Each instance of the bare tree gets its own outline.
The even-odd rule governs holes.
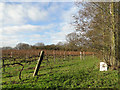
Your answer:
[[[25,43],[18,43],[15,48],[16,49],[20,50],[21,49],[30,49],[30,45]]]
[[[119,33],[118,26],[118,9],[119,3],[108,2],[104,3],[106,2],[85,3],[77,2],[76,5],[79,9],[78,13],[74,16],[73,15],[74,21],[72,25],[75,27],[76,31],[80,33],[81,34],[77,37],[80,42],[82,42],[78,44],[85,43],[82,45],[93,48],[93,50],[101,52],[102,55],[104,60],[109,61],[108,63],[112,66],[115,67],[117,66],[118,60],[116,57],[118,54],[117,48],[118,46],[118,31]],[[77,42],[73,38],[73,41],[71,39],[69,40],[73,42],[74,41]],[[73,37],[76,35],[69,35]],[[79,37],[81,36],[82,38]],[[107,55],[107,59],[106,57]]]
[[[41,42],[42,43],[39,42],[34,45],[36,46],[45,46],[45,44]]]

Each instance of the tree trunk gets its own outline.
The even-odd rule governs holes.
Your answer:
[[[115,66],[115,36],[116,38],[115,33],[115,28],[114,15],[115,17],[114,12],[114,4],[115,3],[111,2],[110,7],[111,21],[112,25],[112,29],[110,31],[111,35],[110,33],[111,37],[111,58],[110,62],[112,66]]]
[[[118,40],[117,53],[118,65],[120,68],[120,17],[119,19],[120,15],[120,12],[119,12],[118,13],[118,31],[117,36]],[[118,10],[119,11],[120,7],[120,2],[118,2]]]

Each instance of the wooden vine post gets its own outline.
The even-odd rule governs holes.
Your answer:
[[[44,50],[43,52],[42,50],[39,58],[35,69],[33,75],[33,77],[36,76],[39,70],[39,68],[43,59],[44,54]]]
[[[82,60],[82,52],[80,50],[80,60]]]
[[[5,70],[4,59],[2,61],[3,72],[5,72]]]
[[[9,57],[13,57],[13,53],[11,51],[11,56]]]
[[[85,57],[85,51],[83,51],[83,61]]]
[[[64,51],[64,59],[65,61],[65,57],[66,51]]]
[[[56,56],[55,58],[56,53],[57,52],[53,51],[54,60],[54,64],[56,60],[55,61]]]

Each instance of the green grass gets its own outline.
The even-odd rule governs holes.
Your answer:
[[[24,65],[24,69],[22,72],[22,80],[19,80],[19,76],[18,78],[20,68],[22,68],[21,66],[17,65],[9,67],[6,67],[6,71],[7,72],[3,73],[2,83],[2,87],[6,89],[11,88],[17,89],[18,88],[33,88],[37,89],[41,88],[46,89],[44,88],[53,89],[61,89],[70,88],[68,89],[77,88],[118,88],[118,72],[117,70],[111,71],[111,70],[100,72],[99,69],[99,64],[100,60],[96,58],[89,57],[85,57],[84,60],[80,60],[79,57],[75,57],[74,59],[69,59],[71,58],[64,60],[65,59],[56,60],[54,63],[54,60],[50,59],[50,63],[44,60],[41,65],[41,67],[39,71],[38,76],[33,77],[34,67],[36,66],[37,60],[36,62],[26,63],[21,63]]]

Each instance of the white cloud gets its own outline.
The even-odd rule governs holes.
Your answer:
[[[35,7],[30,7],[32,8],[28,9],[28,16],[31,20],[36,21],[40,20],[38,21],[44,21],[48,20],[48,12],[45,10],[39,9]]]
[[[20,36],[14,35],[16,36],[8,36],[0,35],[0,41],[1,43],[0,47],[5,46],[13,46],[11,47],[15,46],[15,43],[16,45],[19,41]],[[2,39],[2,40],[1,41],[1,39]]]
[[[5,27],[2,29],[0,29],[0,33],[3,33],[1,34],[0,35],[0,42],[2,42],[2,45],[1,43],[0,47],[5,46],[10,46],[14,47],[18,42],[28,42],[30,45],[33,41],[35,42],[43,40],[43,42],[45,37],[46,39],[46,36],[41,34],[43,33],[41,32],[45,32],[46,31],[47,33],[47,30],[51,29],[55,26],[52,24],[48,24],[50,25],[42,25],[44,26],[36,25],[27,25],[15,26],[11,26]]]
[[[41,7],[37,5],[33,5],[28,3],[15,4],[1,3],[0,6],[0,17],[3,13],[3,18],[1,19],[0,20],[1,21],[3,22],[5,26],[8,25],[23,25],[29,22],[29,20],[37,22],[35,21],[46,21],[48,19],[49,15],[48,11],[47,11],[42,8],[39,8]]]
[[[1,19],[0,17],[0,22],[2,22],[3,14],[3,10],[4,4],[2,3],[0,3],[0,15]]]
[[[74,6],[72,7],[68,10],[67,11],[65,10],[61,13],[63,13],[61,18],[66,22],[70,22],[69,23],[73,21],[73,18],[72,17],[77,11],[78,10],[77,7]]]
[[[3,27],[3,29],[0,29],[0,32],[2,32],[2,34],[9,34],[10,35],[24,33],[22,32],[26,33],[24,32],[31,33],[36,31],[39,32],[44,31],[49,29],[53,27],[54,25],[53,24],[40,26],[41,25],[28,25],[30,24],[26,25],[14,26]]]
[[[44,42],[46,40],[46,36],[45,35],[35,34],[31,35],[33,36],[29,36],[30,39],[28,40],[32,43],[30,44],[34,44],[38,42]]]
[[[4,9],[3,13],[4,17],[3,15],[3,21],[4,25],[15,25],[24,24],[26,21],[25,16],[26,18],[26,14],[24,9],[22,5],[10,4],[4,4],[4,8],[3,11]]]
[[[2,44],[5,46],[10,46],[14,47],[17,43],[22,42],[27,42],[28,44],[32,44],[32,45],[38,42],[42,42],[46,44],[50,44],[51,43],[56,44],[61,41],[65,41],[66,35],[73,31],[74,30],[70,24],[65,23],[61,23],[58,27],[60,28],[57,28],[61,30],[58,32],[54,30],[52,30],[53,27],[54,29],[54,26],[53,25],[43,26],[39,27],[41,26],[34,26],[30,25],[26,26],[28,25],[24,26],[26,25],[19,27],[15,26],[11,27],[6,27],[5,29],[5,33],[4,31],[2,36],[0,36],[0,37],[2,40]],[[39,34],[38,31],[39,33],[38,29],[39,30],[46,33],[41,34],[43,33]],[[51,26],[51,31],[49,33],[48,29],[50,29]],[[26,33],[25,35],[23,34],[24,35],[21,34],[22,32]],[[37,28],[41,28],[41,30],[39,29]],[[28,34],[30,31],[30,35]],[[36,30],[36,34],[35,32]],[[55,26],[56,28],[56,25]],[[4,35],[5,34],[7,35]]]
[[[51,43],[57,44],[57,43],[61,41],[61,42],[65,42],[66,40],[66,35],[74,31],[74,29],[70,24],[66,23],[60,23],[59,29],[61,30],[59,32],[51,33],[50,34],[51,39]]]
[[[62,18],[63,21],[58,25],[60,26],[58,26],[60,31],[55,33],[55,34],[52,33],[50,34],[52,42],[53,43],[55,44],[61,41],[62,43],[62,41],[65,42],[66,40],[66,35],[70,33],[75,31],[74,27],[69,23],[72,23],[73,19],[72,16],[77,12],[77,8],[74,6],[72,7],[68,10],[62,10],[61,20]]]

